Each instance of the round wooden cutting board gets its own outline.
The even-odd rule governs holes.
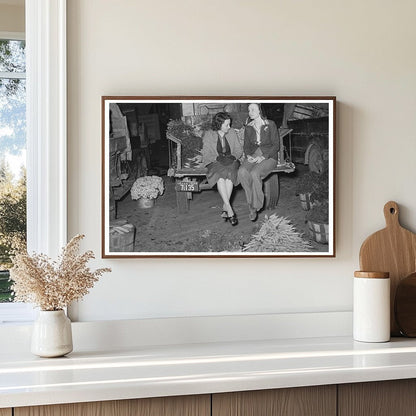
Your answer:
[[[393,201],[388,201],[384,207],[384,214],[386,222],[386,228],[376,232],[368,237],[362,244],[359,257],[360,267],[361,271],[381,271],[390,273],[391,291],[390,295],[391,305],[391,313],[390,317],[391,327],[391,335],[394,336],[400,335],[400,331],[395,321],[394,312],[394,302],[397,288],[400,281],[410,274],[416,271],[416,234],[402,227],[399,221],[399,208],[397,203]]]

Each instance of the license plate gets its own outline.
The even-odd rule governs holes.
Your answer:
[[[199,192],[199,186],[198,182],[194,181],[180,181],[182,182],[177,182],[176,185],[175,189],[178,191],[183,192]]]

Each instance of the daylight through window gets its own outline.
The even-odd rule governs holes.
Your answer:
[[[16,247],[26,243],[26,70],[25,41],[19,40],[0,39],[0,303],[12,301],[8,270],[11,265],[10,257],[12,250]]]

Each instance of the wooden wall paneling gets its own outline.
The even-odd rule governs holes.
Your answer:
[[[212,399],[212,416],[302,416],[306,415],[323,416],[336,416],[336,385],[331,386],[317,386],[270,390],[240,392],[213,394]]]
[[[378,382],[357,383],[351,384],[339,385],[338,390],[339,416],[370,416],[374,415],[381,416],[390,416],[394,415],[407,416],[412,416],[416,415],[416,380],[410,379],[408,380],[397,380]]]
[[[0,409],[0,416],[12,416],[12,409],[7,409],[3,408],[5,409]]]
[[[210,416],[210,395],[200,395],[196,396],[184,396],[157,398],[95,402],[69,404],[27,407],[15,408],[14,416]]]

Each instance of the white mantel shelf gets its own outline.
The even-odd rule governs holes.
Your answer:
[[[63,358],[53,359],[43,359],[32,356],[29,352],[0,352],[0,408],[63,403],[211,393],[358,382],[412,378],[416,377],[416,339],[394,338],[389,343],[369,344],[355,342],[349,337],[324,337],[319,338],[216,342],[158,346],[144,345],[134,348],[130,346],[126,349],[76,351]]]

